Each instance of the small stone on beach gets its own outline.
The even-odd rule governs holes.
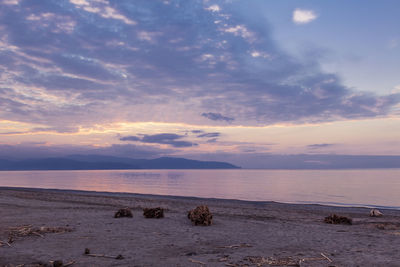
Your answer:
[[[370,212],[370,216],[373,217],[379,217],[383,216],[383,212],[382,214],[378,209],[372,209]]]

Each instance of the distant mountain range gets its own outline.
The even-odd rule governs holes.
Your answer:
[[[14,160],[0,159],[0,170],[99,170],[122,169],[236,169],[241,168],[229,163],[214,161],[205,161],[191,160],[182,158],[164,157],[153,159],[136,159],[94,155],[70,155],[72,156],[48,158],[34,159]]]
[[[242,167],[225,162],[217,161],[207,161],[193,160],[182,158],[168,157],[164,157],[153,159],[135,159],[123,157],[96,155],[71,155],[67,156],[40,158],[20,159],[0,159],[0,170],[97,170],[126,169],[237,169]],[[245,162],[237,161],[231,158],[226,159],[235,164],[245,164],[247,168],[266,169],[287,169],[291,170],[308,169],[320,170],[327,169],[364,169],[387,168],[400,168],[400,156],[336,155],[327,155],[321,154],[275,155],[271,154],[253,158],[249,161]]]

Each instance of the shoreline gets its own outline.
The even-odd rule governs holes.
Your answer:
[[[171,199],[194,200],[218,201],[239,202],[254,204],[264,204],[273,203],[287,205],[314,206],[315,205],[325,207],[333,207],[351,209],[371,209],[375,208],[383,210],[389,210],[400,211],[400,207],[394,206],[387,206],[368,204],[347,204],[343,203],[321,202],[292,202],[270,201],[237,199],[223,198],[206,197],[188,196],[170,195],[152,194],[147,194],[128,192],[95,191],[86,190],[68,189],[45,188],[23,187],[18,187],[0,186],[0,191],[4,190],[19,191],[31,191],[56,192],[76,194],[82,193],[83,194],[88,194],[110,196],[118,197],[119,196],[126,196],[137,197],[150,198]]]
[[[0,241],[6,241],[10,230],[14,228],[29,225],[37,228],[68,229],[62,233],[55,232],[19,237],[12,243],[0,246],[0,266],[39,266],[31,264],[39,261],[43,263],[61,259],[64,263],[74,262],[73,266],[258,266],[270,266],[273,262],[287,263],[291,260],[303,263],[299,266],[396,266],[400,260],[400,210],[382,210],[384,217],[369,217],[370,208],[328,206],[316,204],[290,204],[267,201],[268,202],[169,196],[68,190],[0,187]],[[209,226],[194,226],[187,218],[187,212],[199,205],[207,205],[213,215],[213,224]],[[353,225],[335,225],[323,223],[324,218],[332,213],[353,218]],[[159,206],[165,209],[165,219],[145,219],[142,214],[142,208]],[[114,213],[121,207],[130,207],[133,213],[133,218],[113,218]],[[121,254],[124,259],[119,260],[99,257],[89,257],[84,255],[85,248],[96,254],[117,255]],[[333,262],[328,261],[322,254]]]

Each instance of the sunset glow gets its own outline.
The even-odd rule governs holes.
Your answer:
[[[247,159],[272,154],[398,155],[400,150],[400,39],[397,1],[340,1],[346,8],[338,8],[337,3],[322,1],[140,1],[87,1],[81,0],[46,1],[2,0],[1,5],[0,36],[0,144],[2,157],[55,156],[74,154],[95,154],[144,158],[175,156],[204,160],[211,153],[216,161],[235,156],[239,165]]]

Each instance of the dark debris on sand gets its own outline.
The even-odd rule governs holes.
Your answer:
[[[159,207],[155,208],[144,208],[143,211],[143,216],[146,218],[163,218],[164,216],[164,209]]]
[[[7,242],[3,241],[0,241],[0,247],[5,244],[9,246],[11,246],[10,244],[14,242],[18,239],[23,238],[29,236],[38,236],[43,238],[44,234],[51,233],[64,233],[73,231],[73,229],[68,227],[44,227],[46,226],[38,227],[34,227],[31,225],[22,225],[24,226],[10,227],[9,229]]]
[[[204,206],[199,206],[192,210],[188,212],[188,217],[195,225],[199,225],[208,226],[212,224],[212,217],[213,217],[208,207],[203,205]]]
[[[124,208],[120,209],[115,213],[114,218],[116,218],[127,217],[132,218],[133,216],[132,212],[130,208]]]
[[[352,219],[344,216],[340,216],[335,214],[331,214],[330,216],[325,217],[324,222],[330,224],[343,224],[352,225]]]
[[[399,230],[400,228],[400,223],[386,222],[380,222],[382,223],[374,224],[374,225],[377,229],[384,230]]]

